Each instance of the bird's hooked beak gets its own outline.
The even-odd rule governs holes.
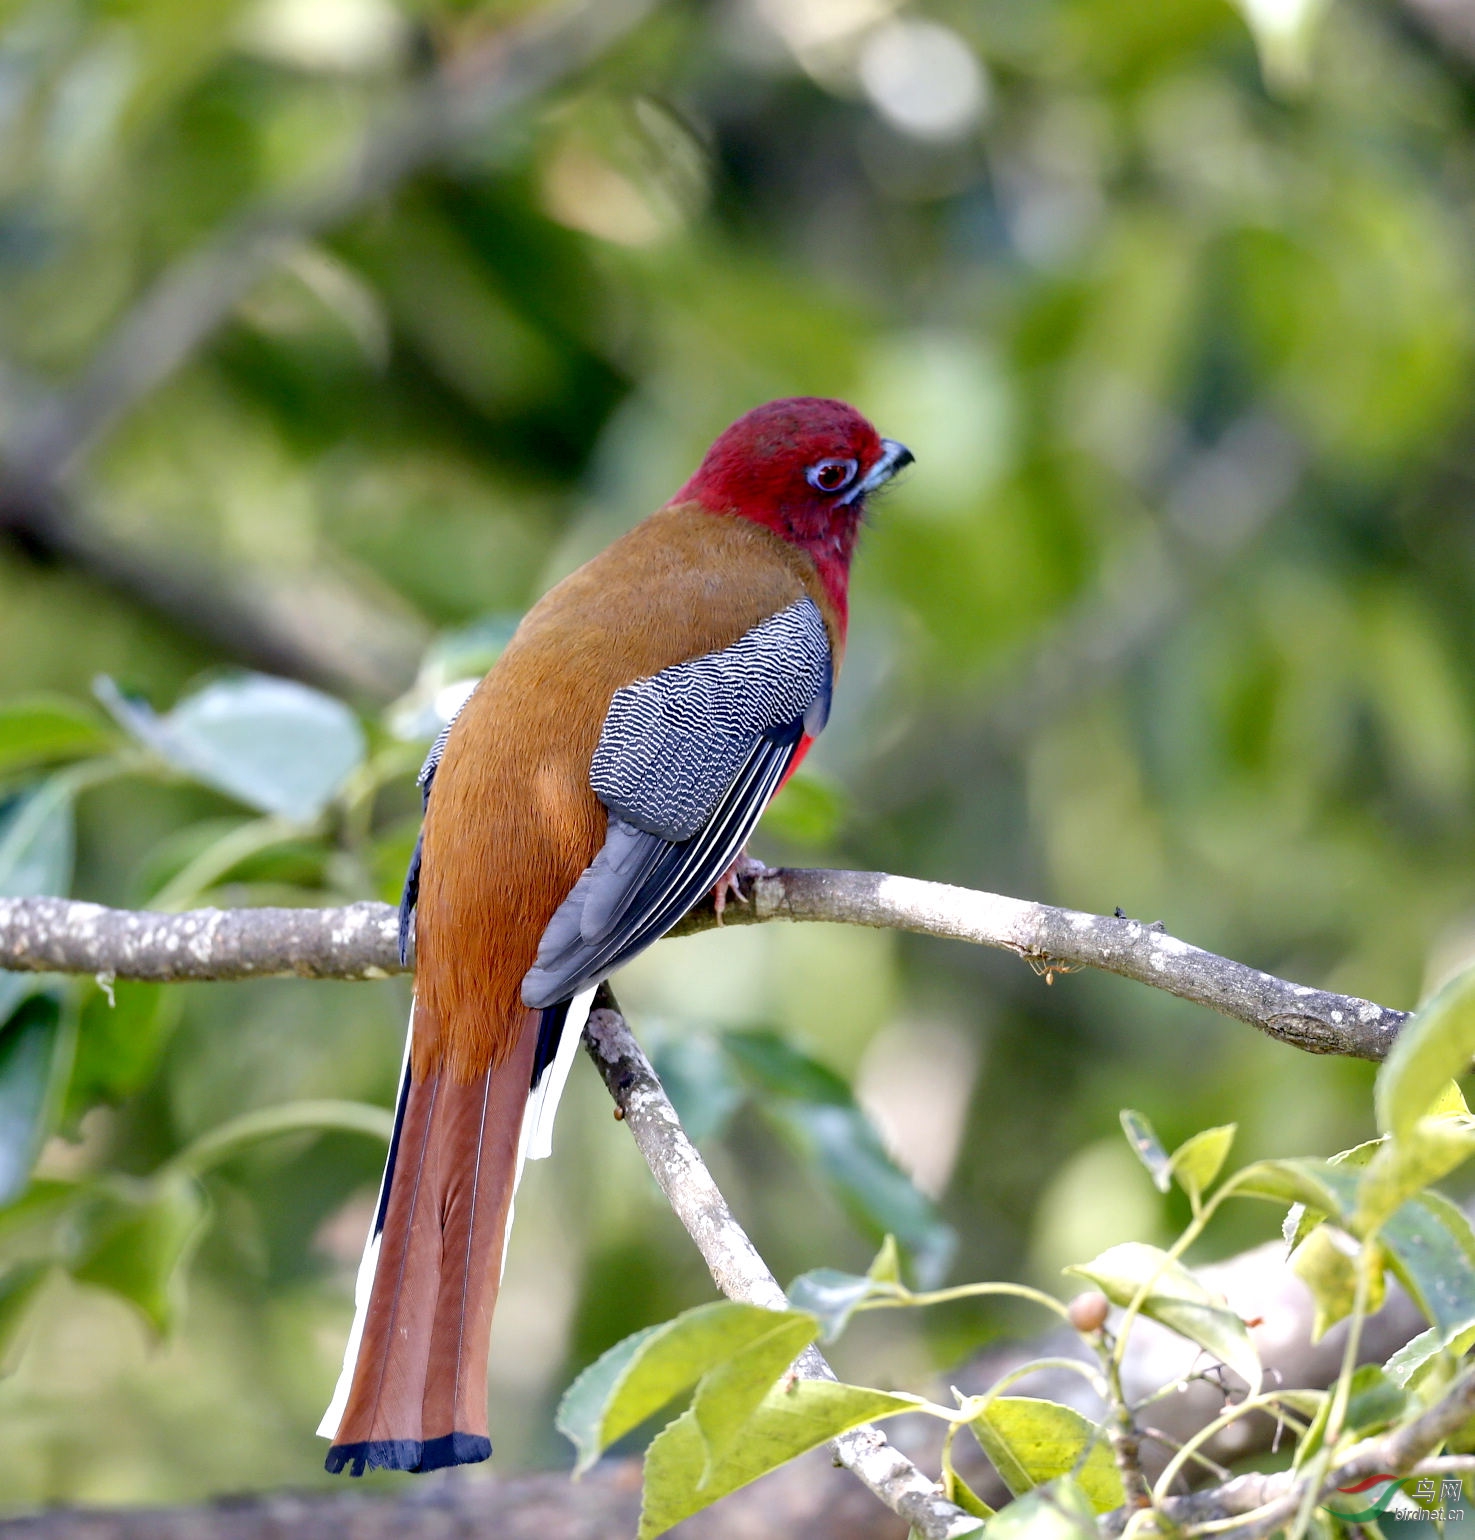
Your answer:
[[[871,468],[840,501],[841,505],[851,503],[878,489],[905,467],[913,463],[915,458],[909,449],[898,441],[882,438],[880,442],[882,453]]]

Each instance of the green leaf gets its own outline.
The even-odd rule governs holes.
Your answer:
[[[105,676],[95,686],[100,699],[125,728],[174,767],[262,812],[307,824],[320,815],[351,773],[363,762],[366,746],[363,731],[350,709],[333,698],[296,682],[252,673],[211,683],[161,717],[144,703],[127,697]]]
[[[683,1032],[663,1037],[652,1054],[654,1068],[691,1140],[698,1143],[720,1136],[747,1093],[722,1045],[709,1033]]]
[[[983,1540],[1097,1540],[1098,1532],[1091,1503],[1079,1485],[1069,1477],[1063,1477],[1048,1485],[1035,1489],[1003,1509],[987,1523],[983,1531]]]
[[[1311,1232],[1329,1216],[1325,1210],[1297,1201],[1290,1206],[1282,1225],[1282,1233],[1289,1250],[1294,1251]],[[1386,1142],[1383,1138],[1368,1141],[1332,1156],[1327,1164],[1331,1167],[1346,1167],[1352,1170],[1360,1170],[1370,1162]],[[1338,1188],[1339,1202],[1345,1202],[1342,1189]]]
[[[121,1101],[139,1092],[151,1078],[180,1013],[184,996],[173,986],[118,979],[110,992],[99,989],[90,991],[81,1009],[75,1057],[62,1121],[69,1127],[95,1103]]]
[[[1297,1248],[1290,1259],[1290,1268],[1307,1286],[1313,1296],[1314,1316],[1312,1340],[1318,1342],[1329,1328],[1352,1313],[1355,1303],[1358,1261],[1355,1243],[1348,1241],[1343,1232],[1324,1225],[1313,1230]],[[1376,1302],[1369,1300],[1370,1311],[1376,1309],[1381,1302],[1380,1297]]]
[[[818,1268],[801,1275],[789,1285],[787,1293],[792,1305],[813,1315],[821,1322],[824,1340],[831,1341],[843,1331],[854,1311],[862,1302],[880,1292],[872,1278],[829,1268]]]
[[[0,1257],[7,1261],[53,1255],[65,1250],[65,1239],[62,1233],[78,1206],[88,1201],[88,1188],[75,1181],[36,1179],[31,1182],[21,1196],[0,1209]]]
[[[46,695],[25,696],[0,703],[0,778],[40,766],[101,754],[115,744],[115,738],[87,708],[64,697]]]
[[[176,830],[155,844],[135,871],[130,886],[141,907],[171,909],[195,904],[202,893],[227,881],[237,884],[261,884],[279,888],[293,886],[308,890],[333,886],[329,868],[334,855],[325,842],[303,832],[299,825],[278,817],[246,818],[235,816],[208,819]],[[397,877],[401,888],[409,854],[407,850]]]
[[[64,1010],[62,999],[54,993],[35,994],[23,1002],[0,1034],[0,1207],[22,1194],[38,1153],[54,1126],[61,1096],[70,1068],[75,1037],[75,1022]]]
[[[64,896],[70,886],[74,854],[73,796],[70,785],[63,776],[56,776],[29,792],[0,807],[0,897]],[[50,986],[41,975],[0,971],[0,1024],[4,1023],[26,997]]]
[[[573,1474],[576,1478],[591,1467],[610,1440],[605,1437],[606,1410],[617,1386],[644,1344],[669,1323],[663,1323],[641,1329],[615,1344],[579,1374],[562,1396],[555,1417],[555,1426],[575,1445],[577,1458]]]
[[[1384,1364],[1385,1371],[1392,1382],[1400,1386],[1407,1386],[1419,1369],[1445,1350],[1443,1344],[1443,1334],[1431,1326],[1400,1347]]]
[[[810,1103],[846,1108],[855,1104],[851,1089],[841,1077],[822,1063],[800,1052],[776,1032],[765,1031],[726,1032],[721,1039],[722,1047],[750,1085],[767,1094]]]
[[[198,1176],[261,1140],[302,1132],[342,1131],[361,1134],[387,1144],[393,1135],[394,1115],[389,1109],[370,1104],[344,1100],[303,1099],[247,1112],[207,1132],[172,1159],[170,1166]]]
[[[865,1276],[828,1268],[816,1269],[801,1275],[792,1282],[787,1292],[791,1305],[814,1315],[822,1322],[824,1340],[831,1341],[843,1331],[855,1309],[868,1298],[893,1295],[903,1287],[898,1249],[894,1237],[888,1234]]]
[[[902,1286],[900,1256],[895,1237],[887,1233],[880,1248],[867,1271],[867,1278],[879,1284]]]
[[[909,1398],[836,1382],[800,1380],[771,1390],[749,1420],[742,1438],[724,1459],[708,1467],[707,1446],[692,1410],[674,1420],[653,1440],[647,1452],[639,1540],[652,1540],[694,1513],[814,1447],[859,1424],[913,1409],[915,1403]]]
[[[1169,1163],[1172,1175],[1196,1205],[1217,1177],[1233,1143],[1237,1130],[1237,1123],[1205,1129],[1190,1137],[1173,1152]]]
[[[145,1184],[116,1184],[93,1217],[79,1257],[70,1268],[76,1279],[104,1287],[135,1304],[160,1336],[168,1333],[176,1323],[182,1306],[186,1266],[203,1233],[208,1211],[205,1195],[193,1177],[173,1173]]]
[[[1457,1334],[1446,1344],[1443,1332],[1432,1326],[1412,1339],[1391,1356],[1383,1368],[1394,1385],[1413,1388],[1422,1378],[1421,1372],[1435,1360],[1446,1355],[1456,1358],[1461,1357],[1475,1344],[1475,1325]]]
[[[1403,1417],[1408,1399],[1403,1388],[1376,1364],[1363,1364],[1356,1369],[1351,1382],[1345,1425],[1348,1431],[1358,1436],[1366,1436],[1385,1428]]]
[[[746,1436],[747,1423],[765,1397],[798,1356],[818,1336],[818,1323],[813,1316],[796,1312],[776,1313],[780,1318],[772,1331],[754,1340],[728,1360],[709,1371],[699,1382],[691,1409],[708,1447],[709,1470],[714,1469],[729,1455],[738,1439]]]
[[[1419,1118],[1402,1133],[1385,1139],[1364,1168],[1358,1186],[1358,1203],[1353,1223],[1358,1234],[1371,1234],[1405,1201],[1462,1164],[1475,1150],[1475,1120],[1460,1116],[1438,1115]]]
[[[1122,1109],[1119,1114],[1122,1129],[1131,1148],[1148,1172],[1158,1192],[1167,1193],[1172,1183],[1171,1162],[1165,1149],[1146,1116],[1131,1109]]]
[[[1467,970],[1448,983],[1404,1025],[1376,1077],[1374,1099],[1379,1130],[1402,1137],[1446,1095],[1448,1082],[1468,1069],[1475,1050],[1475,969]]]
[[[1258,1393],[1262,1373],[1257,1354],[1242,1319],[1220,1303],[1183,1265],[1158,1248],[1144,1243],[1126,1243],[1111,1248],[1089,1263],[1064,1269],[1093,1283],[1115,1304],[1126,1307],[1145,1289],[1142,1312],[1204,1348],[1241,1376],[1249,1384],[1252,1395]]]
[[[7,1269],[0,1278],[0,1376],[13,1372],[18,1355],[23,1328],[31,1306],[49,1279],[52,1271],[52,1264],[45,1260],[19,1263]]]
[[[920,1287],[930,1287],[942,1279],[956,1246],[956,1234],[941,1218],[935,1206],[889,1158],[875,1130],[842,1078],[771,1033],[728,1033],[722,1043],[750,1085],[763,1094],[756,1101],[765,1119],[774,1124],[805,1161],[815,1168],[850,1211],[877,1238],[891,1233],[909,1257]]]
[[[1437,1193],[1427,1192],[1405,1203],[1382,1226],[1378,1236],[1398,1277],[1432,1325],[1438,1329],[1446,1343],[1475,1324],[1475,1236],[1460,1209]]]
[[[74,844],[71,785],[64,776],[55,776],[30,792],[14,799],[0,811],[0,896],[19,897],[66,894],[71,878]]]
[[[1226,1184],[1238,1195],[1291,1204],[1300,1203],[1321,1214],[1344,1222],[1349,1220],[1356,1204],[1357,1178],[1355,1171],[1341,1169],[1332,1162],[1303,1158],[1261,1161],[1244,1168],[1232,1176]]]
[[[1126,1500],[1109,1445],[1095,1424],[1071,1408],[1041,1398],[1001,1397],[990,1402],[984,1412],[969,1425],[1002,1480],[1016,1497],[1060,1476],[1074,1474],[1096,1514],[1112,1511]]]
[[[955,1470],[951,1478],[952,1487],[951,1500],[965,1512],[972,1516],[984,1519],[993,1518],[995,1510],[988,1505]]]
[[[771,1311],[752,1305],[722,1300],[688,1310],[672,1320],[635,1334],[610,1349],[574,1381],[560,1402],[555,1424],[578,1449],[577,1474],[587,1470],[606,1447],[693,1385],[712,1368],[734,1357],[749,1345],[771,1335],[785,1321],[803,1320],[818,1331],[818,1320],[800,1312]]]

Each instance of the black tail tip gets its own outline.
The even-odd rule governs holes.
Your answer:
[[[424,1472],[456,1465],[482,1462],[490,1458],[493,1447],[488,1437],[454,1432],[425,1442],[417,1469]]]
[[[377,1440],[331,1446],[325,1461],[325,1469],[333,1475],[348,1469],[351,1476],[360,1477],[369,1469],[425,1472],[457,1465],[482,1462],[491,1457],[492,1445],[487,1437],[455,1432],[426,1441],[410,1440]]]

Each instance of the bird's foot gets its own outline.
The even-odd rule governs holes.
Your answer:
[[[730,898],[744,904],[748,901],[741,888],[741,879],[755,880],[772,874],[772,869],[743,849],[714,887],[712,895],[717,924],[721,926],[726,905]]]

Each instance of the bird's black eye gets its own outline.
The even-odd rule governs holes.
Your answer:
[[[810,484],[823,492],[830,493],[840,491],[854,479],[858,469],[858,462],[853,459],[824,459],[806,470],[806,477]]]

